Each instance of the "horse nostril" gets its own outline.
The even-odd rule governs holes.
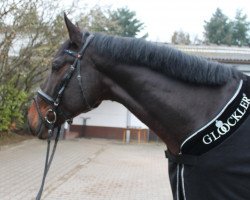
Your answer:
[[[30,111],[31,107],[28,112],[27,119],[27,127],[30,133],[33,135],[32,122],[32,120],[30,119],[32,119]]]
[[[38,113],[36,110],[36,108],[34,102],[33,102],[28,111],[27,120],[28,129],[31,134],[35,136],[38,136],[43,130],[41,119],[39,118]]]
[[[30,125],[29,118],[27,120],[27,128],[29,132],[29,134],[34,135],[33,131],[32,130]]]
[[[36,136],[36,126],[34,125],[35,123],[32,119],[31,121],[32,117],[31,119],[29,115],[28,114],[27,124],[27,128],[30,134]]]

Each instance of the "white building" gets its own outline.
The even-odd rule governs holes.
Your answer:
[[[125,107],[121,104],[116,102],[110,101],[103,101],[99,107],[89,112],[81,114],[75,118],[74,117],[73,123],[70,128],[70,135],[67,134],[66,137],[74,137],[78,136],[89,137],[97,137],[115,139],[125,139],[125,133],[128,138],[128,133],[124,132],[127,130],[133,131],[134,135],[131,135],[132,138],[138,137],[139,131],[143,131],[148,130],[148,127],[143,123],[136,117]]]

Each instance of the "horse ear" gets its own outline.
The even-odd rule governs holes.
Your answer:
[[[65,12],[64,15],[64,19],[68,32],[70,40],[78,46],[82,45],[81,44],[82,36],[80,29],[71,22],[68,18]]]

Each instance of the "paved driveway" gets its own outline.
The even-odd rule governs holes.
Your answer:
[[[57,151],[46,181],[45,188],[42,199],[49,200],[115,200],[172,200],[168,177],[167,161],[164,157],[164,152],[165,146],[162,144],[124,144],[118,141],[99,139],[77,139],[69,140],[59,141]],[[34,199],[40,185],[43,169],[46,146],[46,142],[37,139],[33,139],[18,144],[0,149],[0,200],[25,200]]]

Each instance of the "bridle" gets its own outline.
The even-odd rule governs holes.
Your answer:
[[[37,95],[34,99],[35,104],[39,117],[42,121],[42,122],[48,129],[47,149],[45,163],[44,171],[41,185],[38,193],[35,200],[40,200],[41,198],[46,176],[50,167],[51,163],[53,159],[60,133],[61,126],[56,125],[59,115],[63,117],[66,122],[71,123],[73,119],[69,119],[65,113],[59,108],[62,98],[63,94],[73,75],[77,70],[77,77],[78,83],[80,87],[84,103],[85,103],[90,111],[92,108],[87,100],[84,92],[82,78],[80,69],[81,65],[81,60],[87,48],[94,37],[91,33],[85,32],[82,37],[83,45],[79,52],[75,52],[70,50],[66,50],[63,52],[75,58],[74,62],[70,66],[68,70],[64,76],[56,91],[56,97],[54,98],[47,94],[41,89],[38,90]],[[45,116],[43,117],[41,110],[37,101],[37,96],[43,99],[46,103],[50,105],[50,108],[46,112]],[[55,142],[52,151],[50,155],[50,142],[52,137],[55,129],[58,129],[55,138]],[[42,132],[39,130],[38,138]],[[41,130],[41,124],[39,128]]]
[[[56,97],[54,98],[47,94],[40,88],[37,93],[37,95],[41,98],[48,104],[52,107],[51,108],[47,110],[44,119],[44,123],[46,123],[47,127],[51,127],[50,126],[55,124],[57,120],[57,116],[60,115],[65,119],[65,121],[69,120],[66,114],[59,107],[59,105],[62,99],[63,94],[75,71],[77,70],[77,77],[78,83],[80,87],[84,103],[86,103],[88,110],[92,108],[89,104],[87,100],[84,92],[81,73],[80,68],[81,64],[81,60],[88,46],[94,37],[94,35],[90,34],[87,31],[82,37],[84,42],[85,38],[87,39],[84,43],[84,44],[78,53],[70,50],[64,50],[65,53],[75,58],[74,62],[73,63],[69,68],[59,85],[58,85],[56,93],[55,91]],[[39,117],[43,119],[40,109],[38,105],[37,100],[35,97],[34,100],[36,103],[36,107],[38,111],[39,115]],[[52,120],[50,116],[50,115],[53,115]]]

